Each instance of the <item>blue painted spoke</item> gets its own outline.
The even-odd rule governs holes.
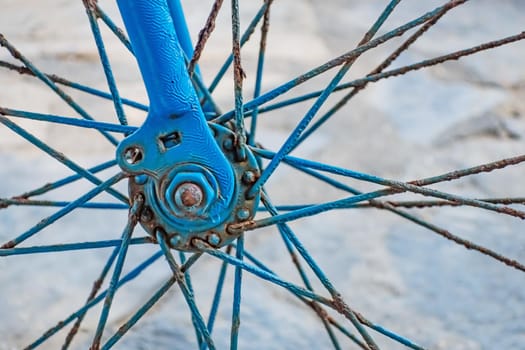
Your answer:
[[[468,205],[520,218],[525,220],[525,212],[508,207],[485,202],[452,194],[432,189],[421,187],[442,181],[452,180],[457,178],[475,173],[472,169],[478,169],[480,172],[493,170],[502,167],[496,162],[490,163],[492,167],[483,165],[478,167],[448,173],[427,179],[405,182],[386,179],[376,176],[350,170],[321,163],[290,156],[286,156],[282,158],[287,163],[298,165],[338,175],[349,177],[360,180],[390,187],[390,189],[383,190],[391,193],[411,192],[418,193],[427,196],[435,197]],[[257,153],[264,157],[268,156],[272,157],[275,153],[262,150],[256,149]],[[522,161],[522,156],[519,157],[509,158],[509,165]],[[339,203],[339,205],[344,205],[343,202],[334,201]],[[372,198],[366,200],[377,198],[377,195]],[[352,204],[351,201],[345,204]]]
[[[64,207],[72,203],[69,201],[59,201],[37,200],[33,200],[22,198],[14,198],[8,199],[0,198],[0,209],[3,209],[13,205],[16,206],[30,206],[53,207]],[[129,209],[129,205],[118,203],[107,203],[89,202],[78,206],[78,208],[95,209],[125,210]]]
[[[108,290],[106,289],[95,298],[73,313],[63,320],[57,323],[57,325],[46,331],[42,336],[23,349],[30,350],[35,349],[74,320],[79,318],[92,308],[102,301],[106,297]],[[163,255],[160,251],[151,256],[128,273],[118,282],[117,289],[139,276],[145,269],[151,265]]]
[[[35,120],[44,121],[61,124],[94,129],[101,131],[117,132],[127,134],[134,132],[138,128],[131,126],[126,126],[115,124],[82,119],[79,119],[54,115],[31,112],[0,107],[0,115],[3,115],[21,118]]]
[[[55,150],[39,139],[14,123],[7,118],[0,116],[0,122],[19,135],[43,151],[83,177],[97,186],[103,182],[91,173],[69,159],[63,154]],[[110,194],[124,203],[128,203],[128,200],[126,196],[115,190],[110,188],[104,189]]]
[[[331,283],[329,279],[312,257],[293,231],[286,225],[280,224],[279,228],[285,240],[291,242],[314,273],[318,279],[329,292],[333,298],[343,305],[348,312],[344,312],[338,309],[338,311],[346,316],[361,335],[370,348],[374,349],[378,349],[378,346],[361,324],[354,313],[346,304],[340,296],[340,294]],[[265,194],[263,193],[261,199],[264,205],[269,209],[270,213],[274,216],[279,215],[275,208]]]
[[[308,306],[312,308],[314,312],[316,312],[325,324],[325,321],[336,327],[342,332],[351,340],[363,349],[365,350],[369,350],[368,346],[365,344],[354,335],[343,327],[331,317],[329,317],[325,320],[324,315],[318,312],[324,312],[319,304],[309,300],[297,294],[292,294]],[[261,269],[271,274],[276,275],[276,274],[260,261],[257,259],[247,251],[245,249],[244,253],[245,257],[256,266]]]
[[[59,84],[90,94],[96,96],[101,97],[108,100],[112,100],[111,94],[76,82],[73,82],[57,75],[44,73],[45,76],[53,82]],[[23,66],[19,66],[5,61],[0,60],[0,67],[7,68],[16,71],[21,74],[26,74],[32,76],[36,76],[29,69]],[[129,99],[122,98],[122,103],[131,107],[145,111],[148,111],[148,107],[145,105]]]
[[[178,281],[179,275],[175,274],[146,302],[146,303],[140,307],[134,315],[123,325],[119,329],[104,345],[101,350],[109,349],[119,340],[124,336],[126,332],[136,324],[146,313],[169,289],[174,283]],[[180,268],[180,273],[185,273],[197,260],[201,255],[200,253],[196,253],[191,256]]]
[[[198,322],[192,314],[192,324],[193,324],[196,335],[197,342],[199,346],[199,348],[201,348],[203,344],[201,334],[199,330]],[[194,294],[191,278],[189,270],[184,271],[184,276],[185,282],[188,288],[188,291],[192,294]],[[182,266],[186,261],[185,253],[179,250],[179,258],[181,262]]]
[[[111,240],[88,242],[81,242],[75,243],[40,246],[5,249],[0,249],[0,256],[26,255],[27,254],[52,253],[60,252],[93,249],[98,249],[119,246],[122,244],[122,240],[119,239],[115,240]],[[139,238],[134,238],[130,240],[130,245],[151,244],[152,242],[151,237],[141,237]]]
[[[413,34],[401,45],[393,52],[376,68],[366,76],[369,76],[380,73],[399,57],[400,54],[406,50],[431,27],[436,24],[438,20],[444,16],[453,7],[449,7],[436,14],[435,17],[430,20],[426,23]],[[297,143],[296,147],[306,139],[335,114],[339,110],[345,105],[356,95],[366,87],[369,82],[366,83],[354,88],[340,100],[327,112],[314,123],[311,127],[304,131]],[[456,4],[460,5],[461,3]]]
[[[120,243],[116,246],[115,246],[100,274],[93,284],[92,288],[84,305],[86,305],[95,298],[111,268],[114,262],[118,255],[120,249]],[[73,325],[69,331],[66,337],[62,346],[62,350],[67,350],[76,335],[85,316],[85,312],[78,317]]]
[[[256,26],[263,16],[266,10],[269,5],[269,1],[266,0],[254,17],[245,31],[242,36],[240,42],[241,47],[247,42],[254,31]],[[215,78],[213,80],[209,87],[210,93],[214,91],[226,72],[233,61],[233,53],[228,56],[225,62],[221,67]]]
[[[208,246],[200,242],[197,242],[198,248],[217,258],[227,262],[232,265],[241,267],[244,270],[272,283],[282,287],[290,291],[296,295],[305,297],[317,301],[326,305],[331,306],[331,301],[328,299],[282,279],[268,271],[249,264],[236,258]]]
[[[84,177],[76,174],[64,178],[59,180],[52,183],[45,184],[45,185],[30,191],[24,193],[11,199],[27,199],[27,198],[44,194],[50,191],[61,187],[74,182]],[[94,174],[107,169],[117,164],[115,160],[111,160],[106,162],[105,162],[91,168],[87,169],[88,172]]]
[[[133,50],[131,44],[129,40],[125,35],[123,30],[116,25],[111,19],[100,7],[98,3],[95,3],[95,8],[96,16],[100,18],[125,46],[127,48],[129,52],[133,54]]]
[[[198,39],[194,51],[191,47],[187,49],[192,52],[191,55],[191,59],[188,65],[188,72],[191,77],[195,71],[196,75],[200,75],[199,70],[197,63],[208,40],[215,27],[215,22],[223,3],[223,0],[215,0],[212,6],[212,8],[204,26],[200,31]],[[182,10],[176,12],[178,14],[182,12]],[[180,8],[180,4],[178,1],[177,3]],[[189,58],[190,56],[189,52],[188,54]]]
[[[120,245],[119,250],[112,277],[109,286],[97,327],[92,343],[91,348],[93,350],[99,350],[101,339],[104,331],[117,287],[125,260],[133,231],[138,221],[138,217],[142,208],[144,199],[139,195],[135,197],[129,215],[128,222],[122,234],[122,241]]]
[[[366,324],[369,328],[373,329],[379,333],[384,335],[412,349],[417,350],[426,350],[423,347],[402,336],[387,329],[379,325],[367,321]]]
[[[302,132],[315,116],[318,111],[330,95],[339,82],[344,76],[351,66],[353,62],[353,59],[344,64],[343,66],[330,83],[318,99],[291,133],[287,139],[263,171],[261,175],[249,190],[248,195],[253,196],[258,193],[266,182],[277,168],[283,159],[294,147]]]
[[[332,319],[331,317],[329,320],[330,324],[337,328],[340,332],[350,339],[355,343],[362,349],[364,350],[368,350],[368,346],[360,340],[360,339],[350,332],[340,324]]]
[[[254,99],[260,96],[264,65],[265,53],[266,48],[267,36],[269,28],[270,10],[271,4],[274,0],[268,0],[268,6],[264,12],[264,16],[263,23],[261,27],[261,37],[259,45],[259,50],[257,66],[256,78],[254,90]],[[255,145],[255,141],[257,126],[258,109],[257,107],[252,111],[250,128],[250,132],[248,138],[248,145]]]
[[[206,113],[210,113],[214,116],[220,115],[221,113],[220,109],[212,97],[210,92],[202,80],[200,76],[195,74],[191,78],[197,91],[205,97],[203,98],[207,101],[203,105],[203,111]]]
[[[172,254],[167,244],[163,235],[160,231],[157,231],[157,239],[167,261],[169,266],[172,271],[177,282],[193,317],[195,319],[197,328],[203,338],[204,341],[210,350],[214,350],[215,346],[201,314],[195,302],[194,296],[187,286],[184,279],[184,270],[179,267]],[[187,264],[191,260],[188,260]]]
[[[236,145],[241,151],[244,146],[246,141],[246,137],[244,127],[243,102],[243,97],[242,93],[243,89],[243,82],[244,74],[241,65],[240,38],[240,32],[239,5],[238,0],[231,0],[232,16],[232,45],[234,76],[234,81],[235,117],[235,131],[237,135]]]
[[[258,106],[270,101],[314,77],[325,72],[330,69],[343,64],[358,57],[367,51],[378,46],[383,43],[403,34],[409,30],[428,21],[445,8],[453,6],[459,2],[465,2],[468,0],[457,0],[459,1],[450,2],[427,13],[389,32],[370,41],[366,44],[362,45],[335,58],[285,83],[278,87],[271,90],[255,99],[245,103],[244,108],[245,111],[251,110]],[[230,111],[215,119],[214,121],[221,123],[228,121],[234,116],[235,111]]]
[[[88,0],[84,0],[84,4],[92,32],[98,51],[99,55],[110,91],[118,119],[121,125],[127,125],[128,123],[124,112],[120,95],[118,91],[111,66],[100,31],[92,2]]]
[[[173,276],[159,288],[152,297],[137,310],[127,322],[123,324],[115,334],[108,339],[106,343],[102,346],[101,350],[105,350],[110,349],[124,336],[126,332],[134,326],[160,299],[173,285],[176,281],[176,278]]]
[[[90,120],[94,120],[90,115],[67,94],[42,72],[38,69],[24,56],[13,46],[6,40],[4,36],[0,34],[0,45],[6,47],[12,56],[23,62],[26,67],[38,78],[43,82],[50,88],[66,103],[70,106],[80,115],[84,118]],[[113,145],[117,145],[118,141],[111,135],[104,131],[100,131],[103,136],[110,141]]]
[[[238,346],[238,340],[240,324],[241,291],[242,287],[242,269],[240,266],[236,266],[235,270],[234,281],[233,308],[232,306],[232,320],[230,342],[230,350],[237,350]],[[236,259],[242,263],[244,254],[244,235],[243,234],[237,239],[236,250]]]
[[[221,267],[214,295],[213,300],[208,319],[207,326],[208,331],[212,334],[214,324],[218,310],[221,299],[225,279],[228,265],[227,262],[223,261]],[[228,246],[226,249],[226,254],[230,254],[232,246]],[[200,350],[206,350],[206,344],[202,343]]]
[[[0,249],[14,248],[15,246],[36,234],[46,227],[63,217],[81,205],[85,203],[111,186],[125,177],[123,174],[118,174],[93,189],[50,216],[47,217],[25,232],[17,237],[7,242],[0,247]]]
[[[260,191],[265,182],[268,180],[281,162],[284,156],[291,152],[297,145],[301,134],[310,123],[322,106],[330,96],[341,80],[348,71],[359,56],[353,56],[344,62],[342,67],[303,118],[288,137],[275,156],[271,160],[260,176],[249,191],[249,195],[253,196]],[[369,31],[365,35],[358,45],[358,48],[370,41],[374,35],[391,13],[400,0],[392,0],[388,5]]]
[[[278,227],[279,232],[289,254],[306,288],[311,291],[314,291],[309,279],[304,270],[285,231],[291,229],[285,224],[279,224]],[[340,345],[329,323],[326,318],[328,318],[321,311],[321,306],[316,303],[311,305],[311,306],[319,317],[324,326],[335,349],[341,349]],[[277,215],[276,207],[268,207],[268,209],[273,215]]]
[[[398,202],[388,201],[388,202],[371,199],[368,203],[363,203],[359,205],[361,207],[374,207],[391,211],[401,217],[406,219],[427,229],[470,250],[475,250],[481,253],[497,260],[509,266],[525,272],[525,265],[487,248],[464,239],[453,234],[449,231],[444,229],[405,211],[395,208]],[[415,182],[424,185],[457,178],[482,171],[488,171],[498,168],[525,161],[525,156],[505,159],[479,166],[456,171],[442,175],[414,181]],[[329,184],[334,187],[356,195],[361,195],[361,192],[353,188],[306,167],[292,165],[297,169],[318,179]],[[518,203],[525,203],[525,198],[490,198],[486,199],[479,199],[477,200],[495,203],[509,204]],[[457,206],[459,203],[447,201],[439,201],[439,203],[456,203]],[[354,207],[358,206],[357,204],[346,205],[345,208]],[[420,205],[421,201],[411,202],[416,205]]]
[[[414,71],[424,68],[430,67],[451,60],[456,60],[462,57],[474,54],[479,52],[525,39],[525,34],[524,32],[498,40],[488,42],[466,49],[424,60],[416,63],[382,72],[368,75],[363,78],[356,79],[352,81],[340,84],[333,91],[338,91],[350,88],[360,89],[369,83],[376,82],[380,80],[406,74],[407,72]],[[315,98],[321,95],[324,90],[320,90],[265,106],[259,108],[258,113],[264,113]],[[248,117],[254,112],[246,109],[252,104],[249,101],[245,106],[245,116]],[[227,118],[222,116],[216,120],[218,121],[231,118],[231,111]],[[456,6],[460,4],[456,2]],[[356,94],[351,92],[348,94]]]
[[[203,81],[200,74],[192,74],[190,77],[194,87],[199,96],[203,95],[205,102],[200,102],[203,107],[203,111],[206,115],[206,113],[210,113],[210,115],[214,116],[220,115],[220,109],[217,105],[212,97],[210,92]],[[185,54],[184,58],[187,65],[190,64],[187,56]]]

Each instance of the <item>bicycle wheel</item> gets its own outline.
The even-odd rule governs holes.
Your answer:
[[[242,35],[233,29],[243,47],[239,56],[232,54],[230,38],[237,11],[228,2],[184,3],[188,24],[195,34],[206,24],[189,65],[205,114],[217,134],[246,136],[246,150],[257,162],[248,193],[262,196],[256,217],[232,211],[235,241],[214,249],[207,244],[194,246],[191,255],[171,249],[148,230],[148,214],[133,197],[138,178],[118,172],[114,146],[141,125],[148,110],[141,78],[114,3],[85,1],[61,6],[65,23],[53,21],[37,1],[28,16],[6,4],[1,60],[3,87],[0,109],[3,187],[0,202],[2,249],[0,348],[96,348],[99,335],[102,348],[294,348],[519,348],[524,342],[520,311],[523,305],[523,221],[523,136],[523,42],[521,7],[518,1],[496,4],[480,1],[421,2],[403,1],[298,4],[284,1],[240,3]],[[244,101],[232,92],[233,80],[242,85]],[[232,149],[221,140],[219,145],[227,155]],[[28,32],[19,30],[31,18]],[[128,205],[128,181],[133,185]]]

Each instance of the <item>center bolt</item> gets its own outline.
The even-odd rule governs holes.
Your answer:
[[[184,182],[179,185],[176,189],[174,195],[175,204],[182,210],[189,209],[193,208],[202,204],[204,195],[201,187],[194,183],[190,182]]]

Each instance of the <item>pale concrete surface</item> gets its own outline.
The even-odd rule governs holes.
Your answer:
[[[525,349],[525,282],[523,274],[447,241],[392,214],[370,209],[332,212],[291,224],[350,305],[375,321],[432,349]],[[525,43],[520,43],[371,85],[297,151],[298,155],[389,178],[412,180],[523,153],[525,133]],[[19,349],[82,304],[109,250],[0,258],[0,350]],[[387,2],[354,0],[308,1],[276,0],[272,10],[264,90],[269,89],[354,47]],[[1,0],[0,31],[42,69],[106,90],[105,81],[80,1],[29,1]],[[326,349],[330,344],[319,320],[286,292],[245,274],[240,349]],[[392,66],[399,66],[521,32],[525,21],[525,4],[518,0],[477,0],[453,11]],[[482,243],[521,262],[525,261],[525,226],[521,220],[476,209],[441,208],[414,212],[460,236]],[[8,197],[70,174],[68,170],[5,128],[0,127],[0,197]],[[116,348],[121,349],[194,349],[194,334],[183,298],[174,288]],[[118,237],[126,220],[125,212],[77,211],[25,243],[31,245]],[[113,149],[94,132],[42,123],[16,120],[21,125],[86,167],[113,157]],[[37,81],[12,72],[0,71],[0,106],[71,116],[75,113]],[[516,167],[435,187],[467,196],[524,196],[523,166]],[[322,202],[343,195],[307,177],[283,168],[267,186],[276,204]],[[164,263],[158,262],[117,295],[109,325],[115,329],[169,276]],[[247,248],[281,275],[299,283],[298,277],[276,233],[270,229],[247,233]],[[276,150],[311,104],[306,103],[260,117],[259,141]],[[135,64],[116,39],[107,34],[107,45],[123,97],[146,101]],[[226,56],[230,42],[229,5],[227,1],[201,62],[204,77],[209,82]],[[56,210],[23,207],[0,210],[0,236],[2,243]],[[207,316],[219,265],[212,258],[205,258],[192,269],[197,301]],[[439,5],[439,1],[403,0],[380,34]],[[228,348],[232,288],[226,288],[214,333],[219,348]],[[390,42],[357,60],[348,77],[359,77],[370,71],[396,46]],[[112,105],[71,90],[75,99],[97,118],[115,122]],[[243,49],[244,67],[247,74],[245,99],[251,99],[257,50],[256,40]],[[210,3],[184,1],[190,26],[197,34],[210,8]],[[86,349],[96,323],[97,311],[86,319],[74,349]],[[232,108],[231,78],[226,78],[215,94],[224,111]],[[90,189],[90,184],[82,183],[46,196],[66,201]],[[150,254],[154,247],[132,247],[126,270]],[[332,73],[297,88],[299,93],[322,88]],[[244,25],[261,2],[241,3]],[[144,114],[128,108],[131,123],[139,126]],[[57,349],[64,334],[56,335],[42,348]],[[110,14],[117,14],[113,2],[99,2]],[[347,182],[363,191],[376,187],[354,181]],[[378,341],[388,349],[398,348],[379,336]],[[232,286],[233,275],[230,269],[226,286]],[[1,49],[0,59],[9,59],[6,51]]]

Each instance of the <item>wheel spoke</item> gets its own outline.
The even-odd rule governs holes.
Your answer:
[[[268,0],[265,0],[263,4],[256,14],[253,18],[249,25],[244,32],[241,38],[240,43],[241,47],[249,40],[254,31],[256,26],[263,16],[266,10],[269,5]],[[209,89],[210,93],[214,91],[226,72],[233,61],[233,53],[231,53],[226,60],[215,77],[210,85]],[[200,102],[203,104],[204,100]]]
[[[33,112],[9,109],[9,108],[0,107],[0,115],[4,115],[9,116],[27,119],[43,121],[54,123],[79,127],[96,129],[96,130],[122,133],[127,134],[134,132],[137,128],[132,126],[126,126],[83,119],[79,119],[48,114],[37,113]]]
[[[452,172],[426,179],[406,182],[391,180],[338,167],[290,156],[286,156],[282,158],[284,162],[352,178],[381,185],[390,186],[390,189],[373,192],[373,198],[367,198],[366,200],[377,198],[382,195],[405,192],[412,192],[456,202],[471,206],[493,211],[507,215],[525,219],[525,212],[511,208],[507,206],[501,206],[432,189],[421,187],[439,182],[452,180],[464,176],[482,172],[486,172],[506,166],[519,163],[525,161],[525,155],[507,159],[500,163],[501,161],[490,163],[486,169],[482,166]],[[355,203],[362,200],[360,196],[356,196],[358,201],[355,202],[350,198],[318,205],[324,207],[320,212]],[[267,150],[253,149],[259,154],[264,157],[273,157],[276,153],[265,151]],[[372,193],[362,195],[363,197]],[[311,206],[308,210],[314,209]]]
[[[261,87],[263,75],[265,55],[266,48],[267,36],[269,29],[270,10],[273,0],[268,0],[268,5],[264,13],[263,23],[261,27],[261,38],[259,44],[259,49],[257,65],[256,77],[254,89],[254,93],[253,97],[254,99],[260,96],[261,91]],[[248,136],[248,144],[254,147],[255,143],[255,139],[256,135],[257,125],[258,108],[257,107],[252,111],[250,128],[250,132]]]
[[[442,200],[423,200],[421,201],[388,201],[388,205],[389,204],[394,207],[399,207],[411,209],[420,209],[432,207],[455,206],[460,206],[464,204],[455,202]],[[506,197],[508,198],[476,198],[476,200],[487,202],[495,204],[520,204],[525,205],[525,197],[516,197],[512,198]],[[364,203],[358,206],[363,208],[374,207],[370,203]]]
[[[144,199],[139,195],[135,197],[129,215],[128,222],[122,234],[122,241],[120,245],[119,250],[114,269],[107,293],[105,298],[103,307],[101,312],[96,330],[90,349],[93,350],[99,350],[101,339],[106,325],[115,294],[117,290],[118,283],[126,257],[129,245],[133,231],[138,222],[139,216],[142,209]]]
[[[310,123],[325,102],[359,56],[355,56],[348,59],[332,80],[295,128],[290,134],[287,139],[265,169],[249,191],[249,195],[254,195],[259,192],[262,187],[276,169],[282,160],[284,156],[295,148],[301,134]],[[372,26],[359,43],[358,47],[364,45],[370,41],[398,4],[400,0],[391,0],[376,22]],[[236,119],[240,113],[235,111]]]
[[[57,323],[58,324],[48,330],[40,337],[28,346],[23,349],[27,350],[31,350],[36,348],[74,320],[80,317],[93,307],[102,301],[106,297],[108,290],[106,289],[95,298],[73,313],[63,320]],[[117,289],[139,276],[145,269],[151,265],[163,255],[160,250],[128,273],[118,282]]]
[[[436,24],[438,20],[444,16],[449,11],[456,6],[445,8],[439,12],[431,19],[423,25],[401,45],[392,53],[377,67],[370,73],[367,76],[380,73],[399,57],[401,53],[405,51],[430,28]],[[298,146],[307,138],[329,119],[348,102],[348,101],[365,88],[368,83],[364,84],[354,88],[340,100],[335,105],[304,132],[298,140],[294,148]],[[457,3],[457,7],[463,3]]]
[[[199,37],[192,56],[188,66],[188,72],[191,78],[193,74],[197,65],[197,63],[200,57],[208,39],[215,28],[215,24],[216,18],[219,12],[223,2],[223,0],[215,0],[210,13],[208,17],[204,26],[199,33]]]
[[[234,282],[234,291],[233,298],[232,315],[232,319],[230,341],[230,350],[237,350],[238,346],[238,340],[240,324],[241,322],[240,317],[242,281],[242,269],[239,265],[235,267]],[[236,250],[236,259],[242,262],[244,257],[244,235],[243,234],[237,239]]]
[[[334,67],[345,64],[348,61],[355,59],[365,52],[380,45],[381,44],[403,34],[409,30],[428,21],[443,9],[459,2],[465,2],[469,0],[459,0],[449,3],[430,11],[414,20],[370,41],[366,44],[362,45],[335,58],[297,77],[280,86],[269,91],[255,99],[244,104],[244,111],[250,110],[274,99],[301,84],[321,74]],[[230,120],[234,115],[234,111],[229,111],[213,121],[222,123]]]
[[[175,279],[179,286],[192,315],[196,322],[197,330],[200,334],[210,350],[214,350],[215,346],[206,326],[205,322],[195,302],[195,299],[193,294],[188,288],[185,282],[184,275],[185,270],[182,270],[178,265],[170,250],[170,249],[165,240],[165,236],[159,231],[157,231],[157,239]],[[187,264],[192,260],[189,260],[185,263]]]
[[[232,45],[234,76],[234,82],[235,116],[235,130],[237,138],[235,143],[237,148],[243,153],[243,148],[246,142],[246,135],[244,127],[243,102],[243,85],[244,73],[241,65],[240,38],[240,30],[239,7],[238,0],[231,0],[232,22]],[[244,158],[241,154],[241,159],[245,159]]]
[[[234,266],[238,266],[247,271],[265,280],[289,290],[294,294],[308,298],[330,306],[332,302],[328,299],[291,283],[281,279],[269,271],[256,266],[251,265],[234,257],[233,257],[206,245],[205,243],[197,242],[199,246],[198,248],[213,256]]]
[[[129,40],[124,33],[124,31],[116,25],[106,13],[99,6],[98,2],[93,2],[95,3],[95,7],[94,11],[97,17],[101,19],[106,25],[122,43],[128,50],[132,54],[134,54],[131,44]]]
[[[117,117],[121,125],[129,125],[125,115],[120,95],[117,87],[111,66],[100,31],[95,13],[95,9],[91,0],[83,0],[84,6],[87,14],[94,39],[105,75],[108,86],[112,96]]]
[[[81,116],[85,119],[94,120],[88,113],[67,94],[60,88],[50,79],[41,71],[35,66],[13,46],[12,46],[2,34],[0,34],[0,45],[6,47],[7,49],[13,57],[23,62],[26,67],[39,79],[44,83],[53,91],[67,104],[75,110]],[[114,145],[118,145],[118,141],[111,135],[104,131],[99,132]]]
[[[198,321],[192,314],[192,322],[196,335],[197,342],[199,346],[200,349],[204,343],[202,342],[202,338],[201,333],[199,329]],[[184,272],[184,279],[190,294],[194,295],[194,292],[189,269]],[[186,261],[185,253],[181,251],[179,251],[179,258],[181,262],[181,266],[182,264],[183,266]]]
[[[7,118],[0,116],[0,122],[35,146],[37,147],[66,166],[86,179],[96,185],[99,185],[103,182],[91,173],[68,158],[63,154],[55,150],[13,122]],[[106,191],[113,196],[124,203],[128,203],[128,200],[126,196],[115,190],[110,188],[105,188]]]
[[[46,77],[56,84],[60,84],[89,94],[109,100],[113,100],[111,94],[76,82],[73,82],[62,77],[60,77],[54,74],[43,73]],[[27,68],[23,66],[19,66],[5,61],[0,60],[0,67],[9,68],[7,69],[13,70],[21,74],[29,75],[35,77],[35,75],[32,71]],[[122,103],[131,107],[144,111],[148,111],[148,107],[145,105],[129,99],[122,98]]]
[[[114,248],[102,270],[98,278],[94,282],[91,290],[85,303],[86,305],[95,298],[111,268],[114,262],[118,255],[120,248],[121,243],[114,247]],[[86,313],[83,313],[78,317],[65,338],[62,350],[67,350],[74,338],[77,333],[84,318]]]
[[[350,310],[345,315],[350,321],[361,335],[367,344],[372,349],[378,349],[378,347],[374,340],[362,326],[359,322],[354,314],[346,304],[329,279],[304,246],[292,230],[286,225],[281,224],[279,228],[288,241],[294,246],[316,276],[319,280],[332,296],[334,300],[337,300],[341,307]],[[268,209],[271,215],[275,216],[279,214],[275,209],[267,196],[263,193],[261,199],[263,203]]]
[[[125,177],[126,176],[120,173],[99,185],[93,189],[69,204],[58,211],[42,220],[31,228],[17,237],[3,244],[0,249],[6,249],[13,248],[17,245],[36,234],[46,227],[55,222],[89,200],[102,192]]]
[[[31,200],[23,198],[14,198],[10,199],[4,198],[0,198],[0,209],[3,209],[13,205],[16,206],[27,206],[60,207],[64,207],[71,204],[71,202],[65,201],[59,201],[37,200]],[[115,203],[109,203],[89,202],[78,206],[78,208],[97,209],[108,209],[112,210],[115,209],[120,210],[124,209],[125,210],[129,209],[129,206],[125,204]]]
[[[359,88],[370,83],[396,76],[403,75],[409,72],[433,66],[448,61],[454,60],[480,52],[525,39],[525,32],[524,32],[501,39],[488,42],[466,49],[428,59],[409,65],[375,74],[368,75],[365,77],[341,84],[334,89],[334,91],[344,90],[350,88]],[[259,113],[264,113],[315,98],[321,95],[323,90],[320,90],[273,104],[259,108]],[[249,117],[252,111],[245,111],[245,116]],[[249,108],[250,101],[245,105],[245,109]]]
[[[361,348],[365,350],[369,350],[369,347],[364,343],[356,336],[349,331],[337,322],[334,319],[327,315],[325,310],[317,303],[313,300],[310,300],[302,296],[296,294],[292,292],[292,294],[318,314],[321,319],[325,320],[337,328],[346,336],[357,345]],[[273,275],[277,275],[260,261],[247,251],[245,249],[244,254],[249,261],[259,268]],[[356,313],[359,317],[360,323],[363,320],[370,324],[374,324],[369,321],[365,319],[362,315]]]
[[[525,271],[525,266],[517,261],[509,258],[485,247],[474,243],[455,235],[449,231],[437,226],[410,213],[397,208],[389,201],[380,201],[371,199],[368,204],[377,208],[388,210],[408,220],[432,231],[443,237],[463,246],[470,250],[475,250],[483,254],[491,257],[505,264],[521,271]],[[300,170],[317,178],[319,178],[335,187],[354,194],[357,195],[362,195],[363,193],[337,181],[326,177],[326,176],[307,168],[300,168]],[[483,166],[470,168],[471,169],[482,169]],[[486,165],[489,170],[490,168],[490,163]],[[511,204],[507,200],[504,204]],[[424,180],[418,180],[424,182]]]
[[[207,328],[211,336],[213,328],[216,317],[221,299],[225,279],[228,265],[226,261],[223,261],[220,270],[214,295],[212,304],[208,318]],[[226,254],[230,254],[232,247],[231,245],[226,248]],[[200,350],[207,350],[206,344],[202,343]]]
[[[53,253],[93,249],[97,249],[120,246],[123,242],[120,238],[115,240],[110,240],[87,242],[80,242],[74,243],[39,246],[4,249],[0,249],[0,256],[26,255],[27,254]],[[137,238],[132,238],[129,243],[129,245],[136,245],[149,244],[153,243],[151,237],[141,237]]]
[[[294,265],[296,268],[304,284],[307,289],[313,292],[314,290],[306,273],[303,268],[301,263],[296,253],[292,244],[288,238],[285,230],[290,230],[287,224],[278,224],[277,227],[283,241]],[[327,318],[321,306],[315,302],[311,301],[311,303],[307,303],[316,313],[319,317],[322,322],[335,349],[341,349],[340,345],[334,333],[330,324],[327,320]],[[274,215],[277,215],[276,207],[270,206],[266,209]]]
[[[150,299],[139,308],[137,310],[127,322],[123,324],[113,336],[108,339],[106,343],[102,346],[101,350],[111,349],[127,332],[130,329],[148,312],[173,285],[176,281],[176,279],[173,275],[169,280],[164,283],[154,294]]]
[[[45,184],[45,185],[40,187],[33,190],[28,191],[18,196],[12,197],[11,200],[21,200],[40,195],[44,194],[52,190],[54,190],[83,178],[80,174],[75,174],[56,181],[52,183]],[[106,162],[105,162],[91,168],[87,169],[88,172],[95,174],[116,165],[116,160],[111,160]]]

